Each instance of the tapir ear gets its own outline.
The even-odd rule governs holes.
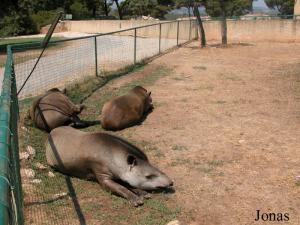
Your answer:
[[[132,167],[136,165],[137,165],[137,161],[136,157],[132,155],[128,155],[127,160],[128,166],[129,164],[131,168]]]

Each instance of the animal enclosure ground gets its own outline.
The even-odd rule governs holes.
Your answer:
[[[146,200],[143,207],[131,208],[126,201],[105,192],[95,183],[72,178],[77,202],[87,224],[163,224],[176,218],[184,224],[226,225],[231,224],[266,224],[266,222],[255,222],[256,211],[280,213],[289,213],[289,224],[300,224],[300,182],[295,179],[300,173],[300,53],[300,44],[288,43],[257,43],[249,45],[232,45],[228,48],[209,47],[205,49],[198,48],[195,42],[156,59],[138,71],[112,81],[98,90],[84,102],[88,108],[82,112],[82,118],[95,119],[100,113],[103,103],[110,98],[124,93],[136,85],[142,85],[151,91],[155,109],[142,124],[114,133],[126,138],[144,150],[152,162],[174,179],[176,193],[170,194],[153,194],[152,200]],[[60,212],[61,208],[68,212],[74,211],[71,198],[75,194],[42,204],[29,204],[26,208],[27,221],[31,220],[31,224],[35,224],[39,218],[32,217],[30,210],[36,207],[43,207],[45,214],[40,216],[44,224],[77,224],[78,219],[76,214]],[[48,178],[41,184],[30,184],[30,191],[43,185],[44,195],[50,193],[46,199],[57,194],[66,192],[64,177],[55,172],[57,183]],[[38,152],[38,158],[44,164],[42,140],[27,140]],[[55,210],[55,222],[46,219]],[[85,129],[89,131],[103,130],[98,126]],[[31,133],[37,134],[37,129],[27,126]],[[25,200],[32,201],[28,196],[35,193],[25,193]]]

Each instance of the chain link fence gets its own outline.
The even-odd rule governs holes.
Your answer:
[[[2,90],[0,100],[0,224],[23,224],[23,202],[20,172],[18,144],[18,109],[19,111],[16,87],[16,83],[14,71],[11,47],[8,45],[7,52],[7,59],[5,67],[3,84],[2,85]]]
[[[53,41],[45,52],[25,87],[20,93],[19,97],[23,98],[35,96],[50,88],[64,86],[69,83],[79,80],[87,76],[103,76],[107,72],[111,72],[142,61],[146,59],[154,56],[173,47],[183,44],[197,37],[196,24],[196,20],[184,20],[182,21],[164,22],[115,32],[72,39]],[[15,72],[17,80],[17,88],[19,89],[27,77],[35,63],[41,50],[38,44],[34,43],[30,45],[19,44],[12,47],[15,66]]]

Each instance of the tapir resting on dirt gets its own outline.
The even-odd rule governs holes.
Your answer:
[[[122,96],[117,97],[105,103],[102,109],[101,118],[101,124],[104,129],[108,130],[112,130],[114,131],[123,129],[129,127],[138,123],[142,121],[147,114],[153,109],[151,94],[151,92],[147,92],[147,90],[141,86],[137,86],[128,93]]]
[[[143,198],[148,198],[151,196],[145,191],[150,190],[155,190],[170,189],[173,183],[168,176],[150,164],[146,155],[139,149],[135,146],[120,138],[106,133],[96,132],[98,133],[91,133],[80,131],[68,126],[64,126],[52,130],[46,143],[46,158],[49,165],[55,169],[63,173],[81,178],[90,179],[96,179],[102,187],[111,191],[116,194],[129,200],[132,205],[136,206],[143,205]]]
[[[30,109],[30,117],[34,122],[37,127],[48,132],[57,127],[71,124],[75,127],[82,128],[101,123],[98,121],[81,121],[77,115],[81,112],[84,107],[83,105],[76,105],[62,92],[58,88],[54,88],[49,90],[44,94],[36,98],[33,102]]]

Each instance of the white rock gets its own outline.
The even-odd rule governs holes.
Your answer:
[[[22,126],[21,129],[27,132],[28,130],[26,127]]]
[[[22,169],[21,172],[21,174],[28,178],[34,178],[35,177],[35,173],[34,170],[30,169]]]
[[[48,174],[49,177],[55,177],[55,174],[53,172],[49,171]]]
[[[68,193],[64,192],[61,192],[63,193],[59,193],[52,196],[55,198],[58,198],[66,196],[68,196]]]
[[[237,141],[241,144],[245,142],[245,140],[240,139],[242,140]]]
[[[27,152],[31,155],[29,156],[35,157],[36,153],[36,150],[31,146],[27,146]]]
[[[177,220],[173,220],[175,221],[172,221],[166,224],[167,225],[180,225],[180,222]]]
[[[43,181],[39,179],[34,179],[30,181],[30,183],[39,184]]]
[[[44,170],[48,168],[42,164],[38,162],[38,163],[35,164],[36,168],[40,170]]]
[[[29,157],[30,156],[28,152],[19,152],[19,159],[22,160],[27,160]]]

